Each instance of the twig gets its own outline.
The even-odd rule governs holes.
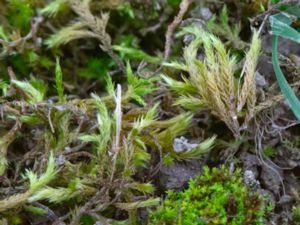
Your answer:
[[[167,18],[166,14],[168,14],[164,11],[166,11],[165,9],[157,24],[153,25],[152,26],[141,29],[141,32],[144,37],[147,33],[153,33],[157,31],[161,26],[162,28],[163,23],[166,22]]]
[[[55,133],[54,127],[51,119],[51,108],[49,108],[47,115],[48,120],[50,128],[51,128],[51,132],[54,133]]]
[[[256,120],[255,121],[256,125],[255,140],[255,147],[256,155],[258,159],[261,164],[274,172],[279,179],[282,187],[282,196],[286,195],[286,191],[283,179],[277,169],[276,169],[270,164],[266,161],[265,161],[263,156],[262,153],[263,148],[262,144],[262,140],[264,135],[264,129],[261,129],[259,124],[258,124]],[[272,163],[273,165],[273,162]]]
[[[162,165],[163,165],[163,155],[162,151],[163,151],[161,146],[156,136],[149,134],[153,140],[159,152],[159,161],[157,165],[152,169],[153,170],[149,172],[148,178],[149,180],[153,178],[159,171],[160,170]]]
[[[100,189],[89,201],[84,204],[74,216],[70,222],[70,225],[76,225],[80,219],[82,215],[86,214],[88,210],[90,210],[93,206],[97,202],[99,198],[103,197],[106,191],[106,190],[104,187]]]
[[[164,60],[162,61],[166,62],[168,59],[171,52],[172,38],[174,32],[176,28],[181,22],[183,18],[183,17],[187,11],[189,6],[193,1],[194,0],[182,0],[180,4],[180,8],[179,13],[175,17],[172,23],[168,26],[167,31],[165,35],[165,43]]]
[[[48,207],[40,203],[36,202],[32,203],[32,205],[33,205],[40,208],[44,209],[46,211],[47,215],[48,218],[53,221],[58,222],[58,221],[61,222],[58,216]]]
[[[14,48],[19,47],[21,48],[20,52],[22,52],[27,41],[31,39],[36,39],[37,32],[39,25],[43,22],[43,18],[42,16],[38,16],[31,19],[31,29],[27,35],[16,40],[11,42],[5,41],[1,39],[0,40],[0,44],[2,44],[4,49],[5,50],[1,53],[0,54],[0,58],[3,57],[4,57],[12,53]]]

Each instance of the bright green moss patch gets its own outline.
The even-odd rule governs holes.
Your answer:
[[[28,31],[28,30],[30,26],[30,19],[33,15],[34,13],[32,8],[31,7],[30,1],[26,0],[10,0],[8,1],[9,7],[8,18],[11,25],[23,31]]]
[[[166,198],[161,207],[151,214],[149,224],[173,225],[177,224],[178,225],[188,224],[193,225],[220,224],[233,225],[254,225],[265,224],[264,219],[270,208],[267,203],[262,196],[249,190],[243,183],[240,170],[238,170],[232,174],[224,166],[219,169],[214,168],[210,170],[208,167],[205,167],[202,175],[189,182],[189,188],[183,192],[179,192],[169,191]]]

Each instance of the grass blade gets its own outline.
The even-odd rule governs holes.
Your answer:
[[[271,23],[273,36],[272,41],[272,60],[273,66],[275,73],[277,79],[281,90],[283,94],[287,100],[293,112],[297,118],[299,121],[300,119],[300,103],[294,92],[290,86],[285,78],[283,73],[280,67],[278,58],[278,36],[285,37],[297,42],[300,42],[300,34],[295,30],[289,26],[290,22],[285,15],[281,14],[278,14],[269,18]]]

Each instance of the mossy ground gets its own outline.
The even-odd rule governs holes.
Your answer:
[[[246,1],[136,0],[6,0],[0,2],[0,224],[176,224],[233,224],[238,225],[253,224],[299,224],[299,176],[300,160],[299,123],[284,100],[273,71],[269,16],[282,11],[289,12],[289,5],[296,9],[300,7],[296,1]],[[299,97],[299,45],[286,40],[280,40],[279,46],[281,69]],[[299,21],[294,14],[292,26],[299,31]]]

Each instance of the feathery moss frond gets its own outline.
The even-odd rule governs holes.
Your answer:
[[[190,32],[195,35],[195,40],[190,43],[184,50],[185,66],[178,66],[178,64],[173,64],[174,68],[186,68],[190,76],[189,79],[184,78],[183,81],[177,81],[163,75],[163,79],[167,84],[179,97],[174,104],[180,105],[186,108],[194,111],[198,108],[201,109],[205,107],[209,109],[224,122],[235,135],[239,137],[241,127],[238,120],[239,113],[243,108],[246,112],[247,116],[245,120],[246,124],[253,116],[253,112],[255,107],[255,81],[254,77],[256,65],[260,50],[260,41],[256,32],[254,34],[250,48],[246,56],[244,67],[245,77],[242,83],[241,93],[236,85],[236,81],[234,75],[237,69],[235,57],[231,56],[220,39],[198,27],[186,28],[182,33]],[[198,48],[203,45],[205,56],[203,61],[198,60],[197,54]],[[243,107],[247,102],[247,108]],[[172,64],[167,65],[172,67]]]
[[[261,42],[259,38],[259,33],[255,32],[252,38],[252,42],[249,51],[247,52],[243,71],[245,73],[240,76],[244,76],[244,81],[240,92],[238,104],[237,109],[239,111],[241,111],[247,101],[247,103],[253,110],[256,102],[255,91],[256,91],[255,82],[255,74],[257,62],[260,52]]]
[[[64,95],[63,77],[62,71],[60,65],[59,58],[56,58],[56,62],[55,75],[55,87],[59,97],[59,102],[61,103],[65,102],[66,98]]]
[[[54,0],[48,4],[42,9],[40,11],[41,14],[52,17],[56,16],[57,13],[64,9],[67,5],[68,0]]]
[[[205,109],[205,103],[200,99],[190,94],[186,95],[183,95],[179,97],[176,100],[174,104],[175,105],[179,105],[193,112],[196,112],[202,109]]]
[[[87,37],[91,37],[95,38],[96,36],[93,32],[83,29],[84,28],[84,24],[80,22],[76,22],[76,23],[70,25],[64,28],[63,28],[58,32],[49,37],[45,42],[46,45],[50,48],[57,47],[61,45],[66,44],[73,40]]]
[[[168,63],[166,62],[164,62],[163,65],[167,67],[170,67],[175,69],[184,71],[188,72],[188,67],[183,63],[177,61],[173,61]]]
[[[10,144],[15,140],[17,132],[19,129],[19,122],[16,122],[9,132],[1,137],[0,138],[0,175],[1,177],[4,173],[6,169],[8,163],[7,158],[7,151]]]
[[[51,153],[49,157],[47,166],[46,170],[43,174],[39,176],[33,172],[29,170],[27,170],[25,175],[23,176],[29,179],[29,190],[23,193],[13,195],[5,199],[1,200],[0,201],[0,212],[2,212],[13,208],[23,204],[27,202],[29,197],[31,196],[35,193],[43,188],[52,181],[57,173],[57,171],[55,167],[55,160],[53,154]]]
[[[198,158],[205,153],[209,152],[213,147],[216,139],[216,136],[213,136],[209,138],[200,143],[198,146],[190,150],[187,150],[176,154],[176,156],[180,159],[193,159]]]
[[[155,206],[159,204],[160,202],[160,198],[150,198],[144,201],[139,201],[128,203],[117,203],[115,204],[116,206],[117,207],[124,210],[131,210],[141,208]]]
[[[127,62],[126,67],[127,76],[128,84],[128,89],[126,95],[137,102],[139,104],[144,106],[145,104],[144,100],[142,98],[143,96],[153,92],[154,91],[158,89],[154,86],[154,82],[159,79],[157,78],[159,77],[154,77],[146,79],[140,78],[139,78],[135,75],[134,74],[132,70],[129,62]]]
[[[110,76],[106,76],[105,78],[106,84],[106,89],[108,93],[108,96],[113,97],[115,93],[114,89],[114,85],[111,77]]]
[[[100,98],[100,97],[94,94],[91,95],[95,102],[98,110],[97,118],[100,132],[99,139],[98,154],[100,154],[104,152],[107,147],[108,142],[111,140],[112,121],[109,115],[109,113],[104,103]]]
[[[33,104],[41,102],[45,99],[44,98],[45,93],[37,89],[30,83],[26,81],[24,81],[12,80],[12,84],[14,84],[25,93],[28,99],[27,100],[28,102]]]
[[[31,171],[27,171],[26,173],[26,177],[29,179],[30,185],[29,192],[31,193],[35,193],[35,192],[49,183],[54,179],[57,172],[55,164],[55,159],[52,152],[51,152],[48,160],[47,167],[45,173],[44,173],[38,177],[39,176]]]
[[[177,81],[169,77],[162,75],[162,78],[171,89],[177,93],[182,95],[190,93],[197,93],[197,88],[188,80],[184,78],[184,82]]]
[[[219,16],[219,17],[218,21],[215,15],[207,22],[207,24],[208,30],[215,34],[224,38],[231,42],[234,47],[238,47],[245,44],[241,41],[241,40],[239,36],[241,29],[241,24],[239,23],[234,24],[230,24],[229,19],[227,7],[228,6],[224,5]]]
[[[155,56],[148,55],[148,54],[141,50],[130,47],[127,47],[119,45],[113,45],[112,48],[114,50],[125,56],[126,58],[134,60],[143,60],[143,61],[155,64],[157,64],[161,63],[162,59],[162,58]]]
[[[2,91],[2,96],[5,97],[7,96],[8,88],[9,88],[9,84],[3,80],[1,78],[0,81],[0,88]]]
[[[66,188],[58,188],[46,187],[42,189],[35,192],[33,196],[32,196],[27,200],[30,202],[35,202],[41,200],[47,199],[50,203],[60,203],[64,201],[68,200],[79,194],[80,193],[76,193],[76,191]]]
[[[131,132],[132,135],[136,135],[140,133],[142,130],[151,125],[156,116],[157,112],[157,111],[159,104],[157,104],[152,107],[152,108],[147,111],[146,115],[139,118],[134,123],[133,128]]]

